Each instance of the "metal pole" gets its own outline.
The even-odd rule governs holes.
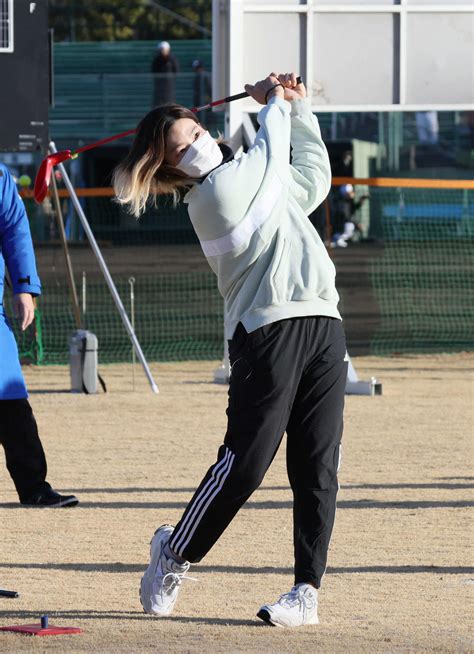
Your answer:
[[[331,140],[336,140],[337,138],[337,112],[332,112],[331,117]]]
[[[130,285],[130,304],[131,322],[133,330],[135,331],[135,321],[134,298],[134,289],[135,279],[132,275],[128,281]],[[133,389],[135,392],[135,351],[132,346],[132,379]]]
[[[387,156],[385,145],[384,118],[384,112],[378,112],[378,146],[377,163],[376,165],[378,173],[382,168],[382,159]]]
[[[101,269],[117,308],[120,316],[132,342],[136,353],[142,365],[153,392],[158,393],[158,388],[155,382],[133,329],[104,259],[82,208],[74,188],[63,164],[61,162],[58,166],[65,184],[87,237]],[[50,142],[49,148],[53,153],[57,152],[54,142]]]
[[[66,267],[66,274],[71,294],[74,316],[77,330],[82,328],[82,322],[78,298],[74,280],[73,272],[68,247],[61,208],[56,179],[53,171],[51,179],[52,181],[52,191],[57,224],[61,243],[65,259]]]
[[[87,286],[86,271],[82,271],[82,309],[83,315],[84,325],[86,325],[86,319],[87,303],[86,298]]]

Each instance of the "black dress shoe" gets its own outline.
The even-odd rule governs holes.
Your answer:
[[[72,507],[77,505],[80,501],[73,495],[64,496],[51,489],[47,489],[36,493],[35,493],[23,501],[20,502],[22,506],[35,507],[47,507],[51,508],[64,507]]]

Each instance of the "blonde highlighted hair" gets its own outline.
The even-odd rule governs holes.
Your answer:
[[[199,125],[196,115],[188,109],[176,104],[167,104],[155,108],[146,115],[138,125],[133,144],[126,158],[115,169],[113,175],[113,184],[117,200],[121,205],[126,206],[128,211],[137,218],[144,212],[150,199],[156,204],[156,195],[173,194],[174,203],[178,202],[180,189],[190,186],[195,180],[190,179],[186,174],[165,161],[166,145],[166,138],[170,127],[178,120],[182,118],[190,118]]]

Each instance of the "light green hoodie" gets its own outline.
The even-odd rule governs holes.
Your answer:
[[[189,215],[206,257],[218,280],[218,287],[225,301],[225,336],[231,339],[239,321],[249,333],[264,325],[287,318],[319,315],[341,319],[337,307],[339,297],[335,288],[335,269],[322,242],[307,216],[326,198],[331,186],[331,174],[329,158],[321,136],[317,119],[312,113],[307,98],[289,102],[274,96],[258,114],[259,128],[254,145],[241,157],[220,166],[186,194],[185,200],[189,205]],[[292,149],[292,161],[290,165],[290,142]]]

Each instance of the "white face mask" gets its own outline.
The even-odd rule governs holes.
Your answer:
[[[190,177],[195,178],[199,178],[205,175],[218,166],[223,161],[223,155],[216,141],[211,136],[207,130],[195,141],[190,145],[176,167]]]

